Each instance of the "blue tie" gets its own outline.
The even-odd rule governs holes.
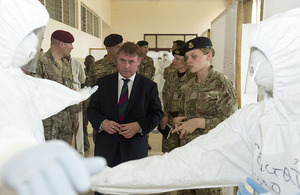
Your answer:
[[[120,121],[121,123],[124,119],[124,117],[128,101],[128,85],[127,85],[130,80],[131,79],[125,79],[123,78],[124,83],[121,91],[119,102],[119,113]]]

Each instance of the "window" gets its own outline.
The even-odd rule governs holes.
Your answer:
[[[81,29],[83,32],[87,32],[87,31],[86,28],[87,30],[87,25],[86,12],[86,8],[83,6],[81,6]]]
[[[75,0],[63,0],[63,23],[73,27],[75,27]]]
[[[86,14],[87,12],[87,32],[88,34],[92,34],[93,36],[93,15],[91,11],[87,10]]]
[[[50,16],[50,18],[57,20],[57,21],[62,22],[62,9],[61,0],[46,0],[45,5],[48,12]]]
[[[152,51],[170,51],[171,48],[173,44],[173,41],[178,40],[188,41],[189,40],[194,38],[198,36],[197,34],[144,34],[144,40],[148,41],[149,45],[149,50]]]
[[[100,37],[99,24],[99,17],[95,14],[88,8],[84,5],[81,5],[81,29],[82,31],[92,35],[96,37]]]
[[[39,0],[46,8],[51,18],[58,21],[68,25],[74,27],[76,26],[75,17],[76,17],[75,12],[75,0]]]
[[[94,34],[93,35],[97,37],[100,37],[99,30],[99,23],[98,16],[97,18],[94,14]]]

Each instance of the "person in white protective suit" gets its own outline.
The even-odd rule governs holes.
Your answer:
[[[300,86],[300,7],[270,18],[257,24],[253,29],[250,42],[251,50],[251,67],[254,79],[258,85],[264,87],[267,93],[263,101],[248,105],[237,111],[230,117],[208,133],[197,138],[188,144],[162,156],[153,156],[142,159],[121,164],[113,168],[105,168],[100,174],[93,176],[93,189],[103,193],[118,194],[141,194],[154,193],[184,189],[193,189],[226,186],[234,186],[248,177],[252,178],[273,194],[294,195],[300,192]]]
[[[45,142],[43,128],[42,120],[60,111],[66,107],[80,102],[88,98],[97,88],[86,88],[77,92],[55,82],[49,80],[36,78],[26,75],[22,72],[21,67],[25,65],[26,68],[36,67],[39,54],[42,37],[49,18],[48,13],[43,5],[37,0],[0,0],[0,79],[1,83],[0,88],[1,93],[0,98],[0,186],[0,192],[6,194],[2,189],[4,186],[8,186],[21,195],[46,194],[57,194],[68,195],[87,191],[91,184],[90,179],[90,175],[101,170],[105,165],[105,161],[101,158],[84,159],[73,149],[62,141],[55,141]]]

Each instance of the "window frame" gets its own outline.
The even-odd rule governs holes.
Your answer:
[[[89,34],[98,38],[102,37],[101,36],[101,25],[100,27],[101,18],[96,14],[87,6],[85,4],[81,3],[80,10],[81,16],[80,14],[81,22],[81,28],[80,26],[81,31],[85,32]]]
[[[196,33],[194,34],[144,34],[144,40],[147,41],[147,37],[154,37],[154,48],[149,42],[149,51],[157,51],[155,52],[162,51],[170,51],[172,44],[170,44],[166,47],[158,47],[159,43],[159,38],[162,37],[169,37],[167,38],[172,39],[172,42],[176,40],[182,40],[186,42],[186,41],[190,40],[189,36],[193,36],[196,37],[199,35]],[[171,38],[174,37],[174,39]],[[180,37],[182,38],[177,38]]]

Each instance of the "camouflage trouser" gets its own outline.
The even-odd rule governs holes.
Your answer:
[[[181,146],[185,145],[193,140],[198,137],[204,134],[208,133],[208,130],[202,129],[197,129],[191,134],[185,135],[181,138],[183,139],[180,139],[180,146]]]
[[[69,112],[67,110],[63,110],[57,114],[48,118],[44,120],[43,119],[44,131],[45,138],[46,140],[50,140],[57,139],[62,140],[70,144],[71,145],[74,133],[74,132],[72,129],[72,124]]]
[[[168,139],[167,139],[163,137],[162,138],[162,152],[164,153],[169,152],[176,148],[180,146],[180,144],[179,135],[176,133],[169,133],[169,135]],[[173,122],[174,116],[169,116],[169,120],[168,124],[173,128],[171,129],[174,129]]]
[[[176,133],[170,133],[170,135],[167,139],[163,137],[162,138],[162,152],[164,153],[169,152],[174,149],[180,146],[180,144],[179,135]]]
[[[222,188],[211,188],[207,189],[202,189],[186,190],[182,190],[177,192],[177,195],[223,195]]]

